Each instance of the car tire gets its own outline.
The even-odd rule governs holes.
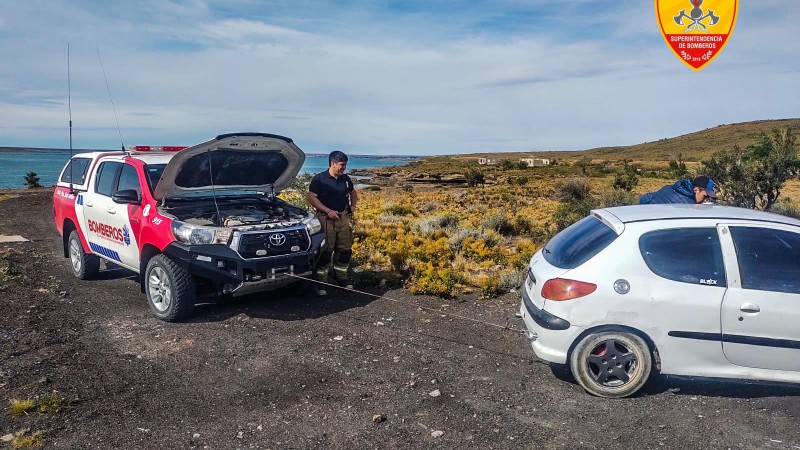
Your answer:
[[[164,255],[157,255],[149,260],[144,276],[145,291],[151,311],[159,319],[170,322],[181,320],[189,316],[193,311],[195,300],[195,289],[193,280],[188,271]]]
[[[583,338],[574,349],[570,357],[570,367],[573,375],[581,387],[590,394],[600,397],[611,398],[620,398],[630,396],[639,390],[647,381],[650,375],[652,367],[652,357],[649,347],[642,338],[634,334],[623,332],[609,331],[591,334]]]
[[[70,234],[68,239],[67,248],[73,273],[78,279],[84,280],[96,277],[99,272],[100,266],[100,259],[98,256],[85,252],[81,241],[77,231],[73,230]]]

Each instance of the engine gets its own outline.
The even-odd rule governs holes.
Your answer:
[[[302,209],[286,203],[274,201],[275,202],[253,202],[245,204],[239,202],[231,203],[220,203],[217,208],[214,204],[182,205],[165,208],[164,212],[179,220],[189,224],[214,227],[227,227],[245,230],[254,229],[263,229],[287,226],[295,224],[303,220],[307,213]]]

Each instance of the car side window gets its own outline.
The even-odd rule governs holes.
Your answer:
[[[117,175],[122,164],[118,162],[104,162],[99,166],[97,179],[95,185],[95,192],[98,194],[110,197],[113,193]]]
[[[138,176],[135,168],[128,164],[123,164],[121,170],[118,183],[117,191],[126,190],[131,189],[137,191],[141,198],[141,189]]]
[[[91,159],[85,158],[73,158],[67,165],[60,179],[61,182],[68,183],[73,182],[71,183],[82,185],[85,181]]]
[[[643,234],[640,238],[639,245],[641,253],[648,267],[656,274],[664,278],[681,282],[714,286],[726,287],[727,283],[720,243],[716,228],[680,228],[654,231]]]
[[[764,228],[744,227],[730,227],[732,237],[735,245],[741,278],[742,289],[750,289],[789,293],[800,293],[800,234],[782,230]]]

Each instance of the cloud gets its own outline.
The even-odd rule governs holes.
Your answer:
[[[324,153],[334,147],[357,152],[394,153],[445,153],[482,151],[576,149],[650,141],[730,122],[797,116],[798,91],[795,87],[800,49],[793,43],[794,27],[800,17],[800,5],[790,0],[776,0],[768,7],[742,3],[736,30],[720,56],[699,74],[688,69],[669,51],[657,27],[652,2],[569,2],[531,1],[402,3],[362,2],[341,6],[321,1],[304,2],[239,0],[231,2],[156,0],[144,3],[48,2],[20,3],[0,27],[0,58],[16,63],[0,66],[0,123],[7,127],[0,145],[64,146],[66,131],[58,128],[67,121],[66,45],[70,44],[72,108],[79,146],[116,148],[120,139],[97,54],[99,48],[126,144],[193,144],[226,131],[263,131],[291,136],[307,151]]]

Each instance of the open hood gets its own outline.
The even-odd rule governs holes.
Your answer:
[[[290,138],[276,135],[259,133],[232,133],[218,136],[212,140],[180,151],[170,160],[154,190],[154,197],[159,200],[212,189],[221,190],[238,190],[247,189],[271,191],[277,193],[289,185],[304,163],[305,155],[293,142]]]

